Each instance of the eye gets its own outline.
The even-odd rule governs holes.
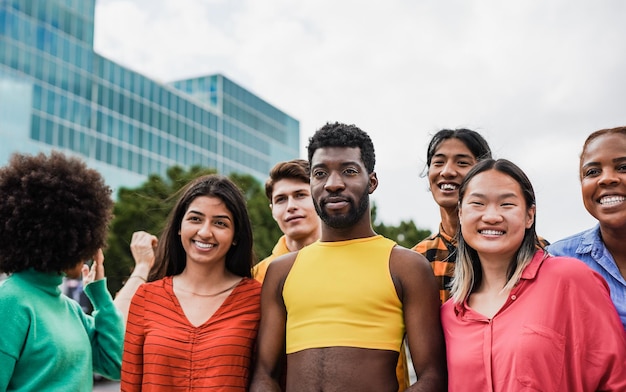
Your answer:
[[[217,226],[225,228],[229,227],[228,221],[224,220],[217,220],[213,223]]]
[[[600,169],[593,167],[586,169],[583,174],[583,177],[594,177],[600,174]]]
[[[312,172],[312,176],[317,179],[320,179],[326,176],[326,172],[318,169]]]
[[[282,197],[276,197],[274,200],[273,204],[279,204],[285,201],[286,199],[287,198],[280,196]]]
[[[195,215],[190,215],[187,217],[187,221],[193,222],[197,222],[201,221],[200,217],[199,217]]]
[[[359,173],[359,171],[357,169],[353,168],[348,168],[344,170],[344,172],[345,174],[353,176],[354,175],[358,175]]]
[[[306,193],[302,192],[296,194],[296,198],[301,199],[309,197],[310,196]]]
[[[440,166],[444,164],[445,162],[442,160],[439,159],[431,161],[431,165],[434,166]]]
[[[467,161],[459,161],[457,162],[458,166],[463,167],[468,167],[473,165],[473,162]]]
[[[626,172],[626,164],[620,164],[617,168],[618,171],[622,172]]]

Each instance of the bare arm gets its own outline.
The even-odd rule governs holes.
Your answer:
[[[261,308],[262,312],[257,344],[257,356],[251,382],[250,392],[281,391],[278,378],[281,373],[279,367],[285,354],[285,337],[287,313],[282,296],[282,291],[285,280],[295,258],[295,254],[289,254],[273,261],[268,268],[263,285],[261,297]]]
[[[440,303],[438,287],[431,268],[425,258],[416,252],[399,247],[393,249],[390,266],[391,272],[398,287],[403,305],[408,344],[418,381],[406,391],[447,391],[447,375],[445,355],[445,346],[440,319]]]
[[[124,319],[124,324],[126,324],[129,309],[131,300],[137,290],[143,283],[147,281],[148,274],[154,263],[155,258],[154,249],[158,242],[157,237],[144,231],[133,232],[130,246],[133,257],[135,261],[135,266],[130,276],[124,285],[117,294],[114,300],[115,305],[122,315]]]

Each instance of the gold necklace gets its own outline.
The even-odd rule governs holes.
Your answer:
[[[186,290],[179,287],[176,288],[177,291],[180,291],[194,295],[202,297],[214,297],[224,293],[232,289],[237,286],[240,282],[242,280],[240,280],[236,282],[231,286],[223,290],[216,293],[210,294],[202,294],[191,291]]]

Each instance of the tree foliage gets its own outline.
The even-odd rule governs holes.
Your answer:
[[[405,221],[401,221],[398,226],[391,226],[387,225],[382,222],[377,222],[377,206],[373,202],[372,209],[372,219],[375,232],[395,241],[400,245],[410,249],[423,239],[430,235],[430,230],[424,229],[418,229],[413,220]]]

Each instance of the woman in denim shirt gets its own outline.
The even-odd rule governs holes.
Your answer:
[[[611,298],[619,314],[622,323],[626,330],[626,126],[617,128],[597,130],[586,139],[580,158],[580,176],[583,202],[587,211],[600,222],[595,227],[556,242],[547,248],[550,253],[557,256],[568,256],[578,258],[602,275],[609,285]]]

